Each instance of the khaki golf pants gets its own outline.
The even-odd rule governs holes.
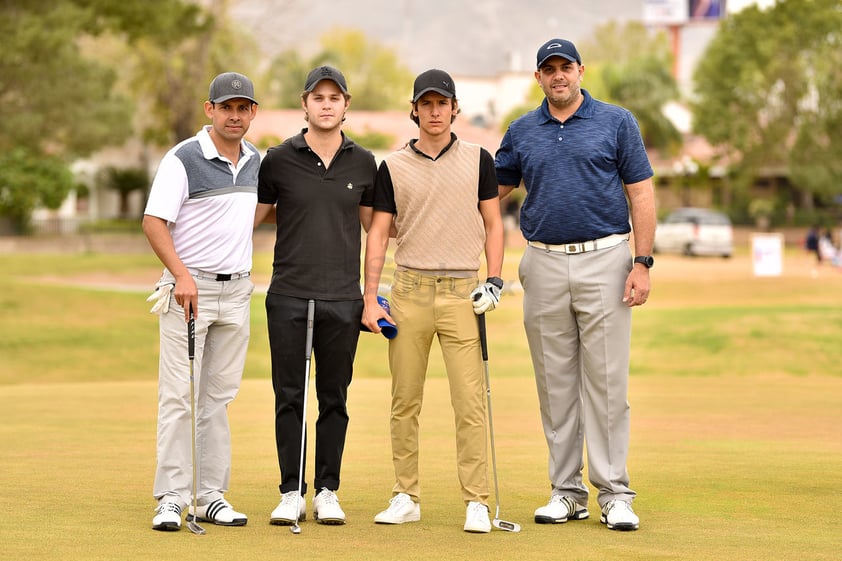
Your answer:
[[[464,501],[488,502],[486,406],[484,392],[484,374],[477,321],[470,299],[470,293],[477,285],[477,278],[458,278],[421,274],[410,271],[396,271],[391,294],[391,314],[398,324],[398,335],[389,342],[389,358],[392,377],[392,401],[390,423],[393,458],[396,480],[393,493],[407,493],[417,502],[420,495],[419,472],[419,416],[422,405],[425,379],[433,335],[437,336],[441,347],[448,378],[455,421],[457,472]]]

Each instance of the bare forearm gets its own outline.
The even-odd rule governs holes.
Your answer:
[[[634,235],[634,243],[635,255],[650,255],[653,249],[655,232],[657,220],[655,206],[654,189],[651,179],[639,183],[627,186],[627,190],[629,198],[632,226]]]

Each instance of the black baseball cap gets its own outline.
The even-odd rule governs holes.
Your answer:
[[[428,92],[433,91],[442,95],[448,98],[455,98],[455,85],[450,75],[446,71],[435,69],[430,69],[418,75],[414,83],[414,88],[412,102],[417,102],[419,98]]]
[[[537,68],[540,69],[543,64],[550,58],[554,56],[558,56],[566,59],[572,62],[576,62],[581,65],[581,58],[574,44],[567,40],[555,38],[548,41],[540,47],[537,53]]]
[[[220,103],[231,99],[240,98],[247,99],[256,104],[258,103],[254,98],[254,87],[252,81],[244,75],[236,72],[226,72],[216,76],[210,85],[208,100],[212,103]]]
[[[317,85],[321,81],[325,79],[331,80],[337,84],[342,92],[347,94],[348,92],[346,81],[342,73],[337,69],[333,67],[324,65],[313,69],[308,75],[305,83],[304,90],[306,92],[311,92]]]

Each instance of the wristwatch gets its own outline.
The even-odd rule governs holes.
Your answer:
[[[499,290],[503,290],[504,282],[501,278],[497,277],[488,277],[486,281],[486,282],[491,284],[498,288]]]
[[[654,264],[654,258],[651,256],[638,256],[633,259],[635,264],[639,263],[644,265],[647,269],[651,268]]]

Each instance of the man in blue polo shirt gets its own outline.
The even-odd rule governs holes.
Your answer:
[[[549,473],[552,489],[548,504],[535,510],[535,523],[560,523],[588,518],[588,490],[583,481],[583,447],[587,440],[589,480],[597,489],[602,521],[612,530],[637,530],[640,521],[630,506],[636,494],[629,486],[627,467],[630,416],[627,398],[632,307],[644,305],[650,292],[649,272],[656,220],[651,168],[636,121],[628,110],[593,99],[580,85],[585,69],[575,45],[565,39],[551,39],[538,49],[536,79],[546,96],[541,106],[510,124],[494,160],[502,198],[522,182],[527,193],[521,209],[521,231],[529,243],[518,269],[524,290],[524,323],[538,391],[542,423],[549,450]],[[634,260],[626,242],[634,230]]]

